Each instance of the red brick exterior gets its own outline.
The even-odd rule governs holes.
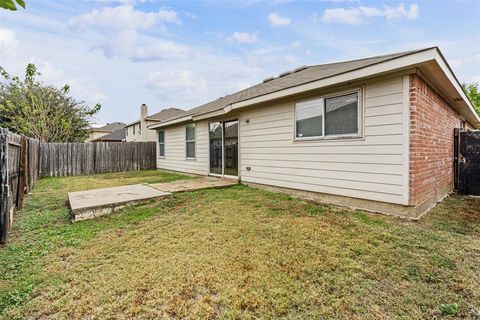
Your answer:
[[[453,189],[453,162],[454,128],[460,127],[460,116],[440,95],[417,74],[410,76],[410,160],[409,183],[409,205],[417,205],[434,196],[442,196],[437,193]]]

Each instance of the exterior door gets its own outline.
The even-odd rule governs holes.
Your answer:
[[[238,129],[239,125],[238,120],[231,120],[233,121],[217,122],[213,122],[209,124],[210,173],[210,174],[217,175],[238,176]]]

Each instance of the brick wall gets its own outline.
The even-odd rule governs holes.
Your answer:
[[[460,127],[460,118],[458,113],[435,91],[418,75],[411,75],[410,80],[410,161],[409,184],[409,205],[417,205],[434,196],[438,197],[444,195],[437,193],[453,189],[453,140],[454,128]]]

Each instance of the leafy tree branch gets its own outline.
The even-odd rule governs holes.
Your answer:
[[[17,10],[17,6],[19,6],[25,9],[26,5],[24,1],[25,0],[0,0],[0,8],[1,8],[14,11]]]
[[[21,80],[18,76],[11,76],[5,70],[0,68],[0,74],[5,78],[6,82],[0,84],[0,126],[7,128],[12,131],[46,142],[82,142],[87,138],[91,127],[91,119],[101,108],[100,103],[92,107],[88,107],[84,102],[80,102],[69,96],[70,89],[68,85],[60,88],[44,84],[36,79],[40,74],[32,63],[26,67],[25,79]]]

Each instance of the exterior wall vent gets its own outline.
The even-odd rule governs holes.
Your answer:
[[[273,80],[274,78],[272,75],[271,77],[265,78],[263,81],[263,83]]]
[[[303,65],[303,66],[298,67],[293,70],[292,72],[294,73],[307,69],[308,67],[307,65]]]

